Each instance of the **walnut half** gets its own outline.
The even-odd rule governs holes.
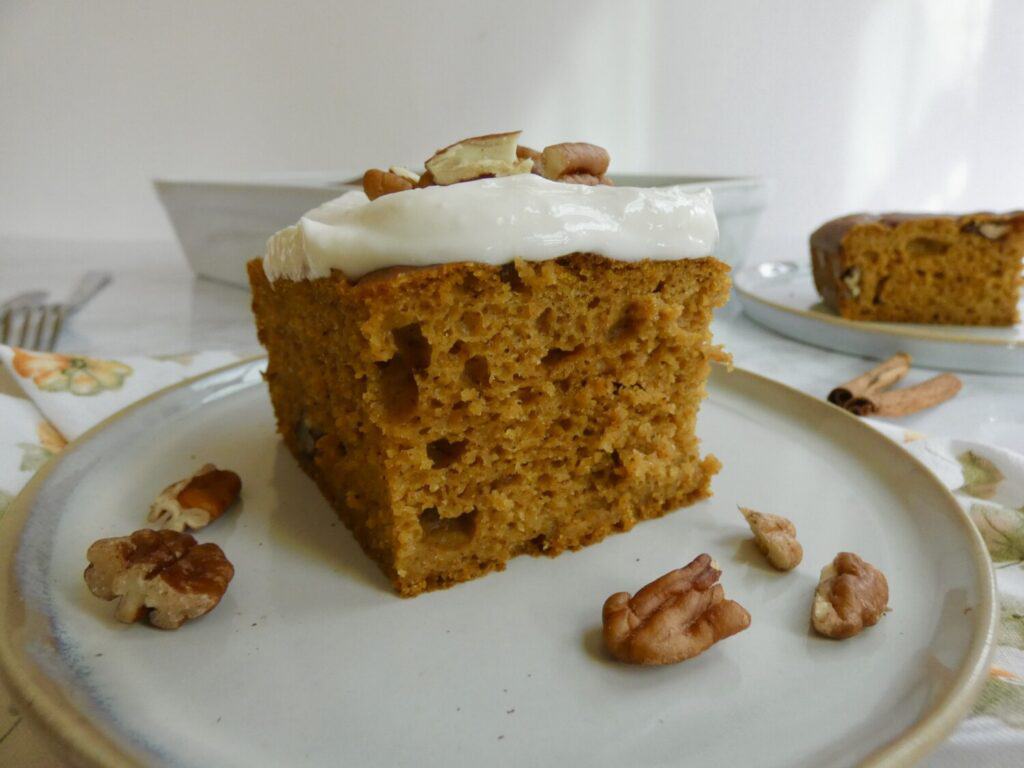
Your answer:
[[[167,530],[159,531],[144,529],[127,536],[97,540],[89,548],[87,554],[89,564],[84,573],[85,581],[93,594],[105,600],[120,599],[114,615],[120,622],[131,623],[147,618],[150,624],[163,629],[177,629],[185,621],[205,615],[218,604],[234,574],[234,569],[218,545],[210,543],[200,544],[189,534]]]
[[[855,636],[865,628],[876,624],[887,609],[889,596],[887,580],[882,572],[853,553],[841,552],[822,570],[820,580],[814,596],[812,611],[812,624],[815,630],[824,636],[835,639],[843,639]]]
[[[760,513],[751,509],[739,507],[755,538],[755,542],[760,551],[765,555],[771,565],[778,570],[787,571],[793,569],[802,561],[803,549],[796,537],[796,528],[790,520],[782,516]]]
[[[180,532],[188,528],[195,530],[204,527],[218,518],[238,500],[241,488],[241,480],[235,472],[218,469],[214,464],[206,464],[194,474],[167,487],[159,494],[151,506],[147,520],[162,528]]]
[[[686,566],[670,572],[644,587],[631,597],[627,592],[616,593],[607,599],[603,608],[603,635],[607,647],[616,658],[627,663],[654,665],[677,663],[698,655],[715,643],[747,628],[750,623],[750,614],[736,602],[725,599],[724,591],[718,580],[721,574],[709,555],[702,554]]]

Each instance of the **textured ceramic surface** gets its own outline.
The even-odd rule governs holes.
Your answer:
[[[122,413],[83,437],[37,475],[0,525],[2,623],[0,658],[5,673],[36,714],[88,765],[238,766],[683,765],[834,766],[910,763],[935,745],[965,712],[985,675],[994,619],[992,572],[976,533],[942,485],[900,448],[840,410],[744,372],[715,371],[700,419],[705,445],[725,462],[712,499],[553,561],[519,557],[502,573],[406,601],[395,596],[276,439],[258,362],[249,362],[173,388]],[[221,545],[237,567],[235,580],[217,611],[173,633],[115,623],[111,605],[91,597],[80,576],[89,542],[141,528],[148,503],[162,487],[207,460],[232,468],[244,478],[243,503],[198,536]],[[752,627],[691,661],[667,668],[633,668],[610,661],[600,643],[600,608],[608,593],[634,589],[705,550],[720,562],[726,592],[752,612]],[[843,549],[855,551],[884,570],[890,581],[892,613],[856,639],[839,643],[816,637],[807,624],[818,569]],[[736,504],[787,514],[797,524],[806,555],[803,564],[787,575],[770,571],[752,545]]]
[[[788,262],[768,262],[745,268],[734,276],[734,287],[746,313],[756,321],[786,336],[827,349],[882,359],[900,351],[911,353],[916,363],[928,367],[960,371],[1006,374],[1024,374],[1024,322],[1011,327],[979,327],[857,322],[843,319],[823,304],[815,288],[809,266]]]

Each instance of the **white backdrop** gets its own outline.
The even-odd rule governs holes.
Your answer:
[[[232,176],[261,172],[357,169],[394,162],[419,163],[440,145],[476,133],[523,127],[525,142],[536,145],[571,139],[591,140],[611,149],[614,170],[768,174],[776,180],[776,195],[762,227],[763,242],[801,250],[807,233],[827,216],[856,209],[1024,208],[1024,86],[1024,3],[1016,0],[824,0],[643,2],[530,0],[358,1],[52,2],[0,2],[0,236],[167,240],[173,235],[149,184],[153,176]]]

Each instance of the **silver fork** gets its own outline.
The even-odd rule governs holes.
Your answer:
[[[0,343],[38,350],[52,351],[67,320],[79,310],[112,280],[110,272],[90,271],[82,277],[66,301],[57,303],[46,303],[47,293],[38,291],[21,294],[0,305]]]

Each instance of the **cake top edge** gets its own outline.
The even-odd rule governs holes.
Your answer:
[[[1009,225],[1010,229],[1024,229],[1024,210],[1015,210],[1002,213],[983,211],[967,213],[925,213],[919,212],[857,213],[846,215],[829,220],[816,229],[810,236],[810,245],[812,249],[826,251],[835,251],[839,249],[846,234],[857,226],[875,224],[893,229],[907,223],[926,221],[955,221],[964,232],[976,232],[982,234],[981,226],[986,224]]]

